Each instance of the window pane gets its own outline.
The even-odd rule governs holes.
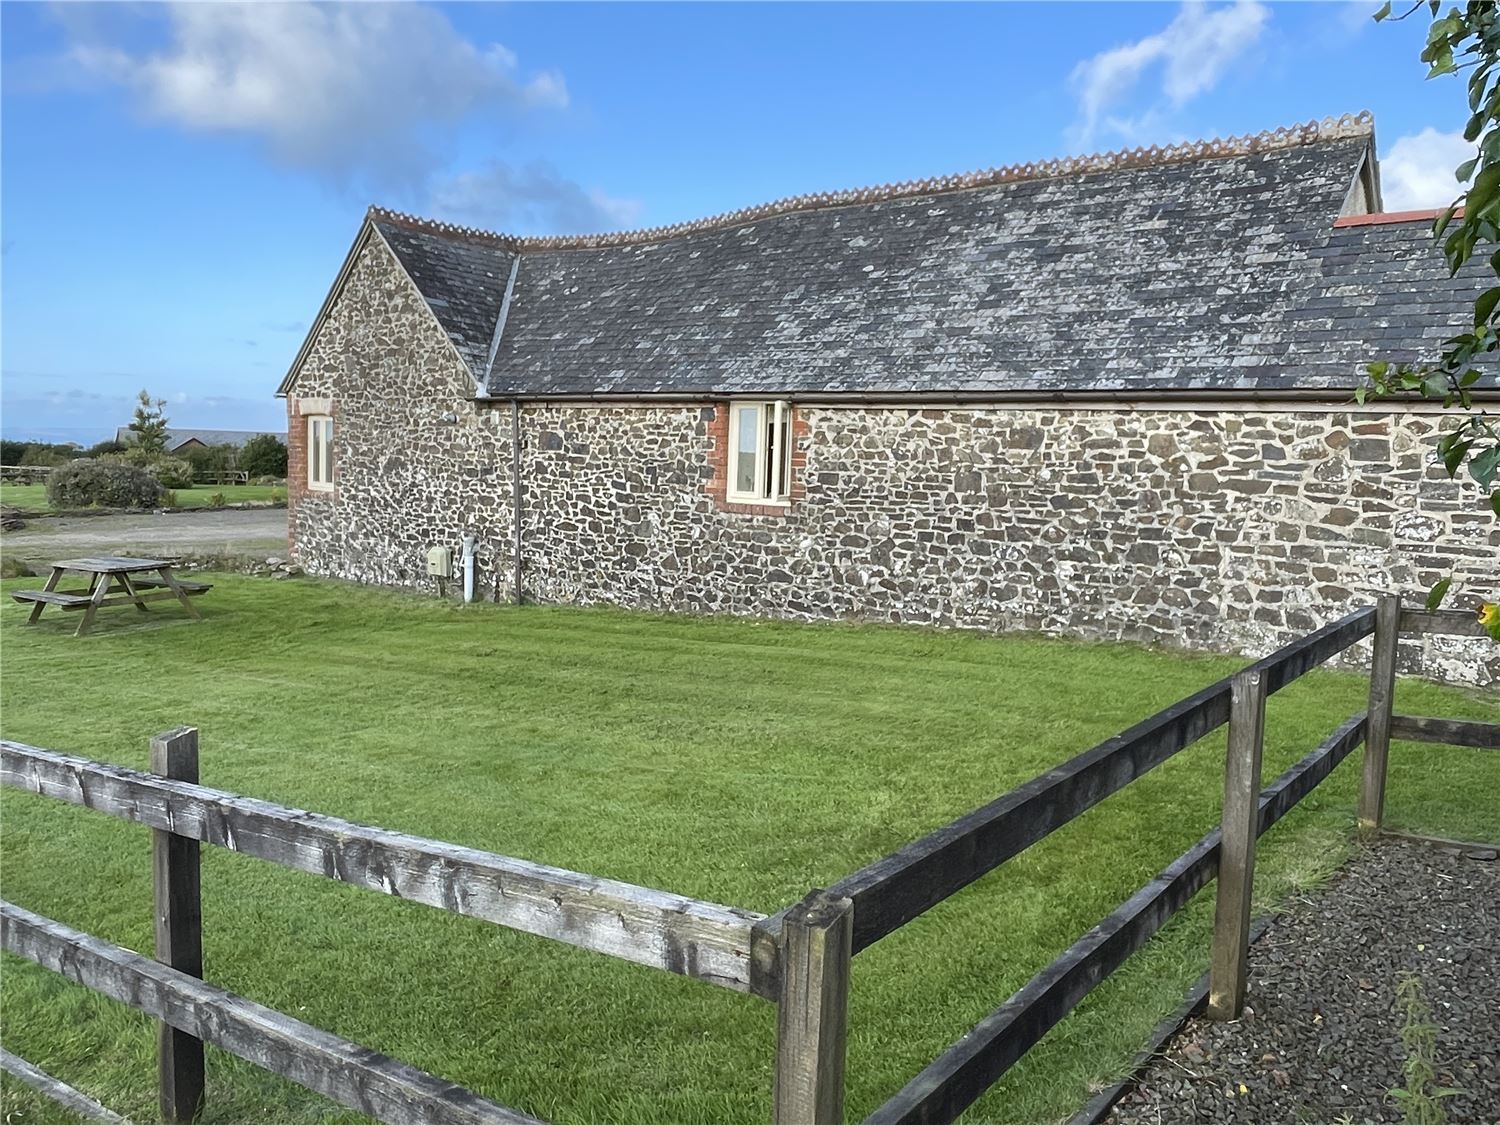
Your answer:
[[[742,494],[756,494],[756,459],[759,410],[754,407],[739,407],[737,411],[737,453],[735,469],[735,491]]]
[[[775,497],[774,465],[780,454],[780,442],[776,431],[774,406],[765,408],[764,421],[766,457],[764,461],[762,486],[759,494],[770,499]]]
[[[309,437],[308,464],[308,477],[309,483],[319,483],[319,474],[321,466],[321,427],[317,418],[309,419],[308,429]]]
[[[333,472],[333,427],[332,418],[323,420],[324,435],[323,440],[323,454],[324,460],[322,478],[324,483],[331,484]]]
[[[778,455],[781,463],[780,486],[780,496],[784,497],[790,494],[791,454],[790,419],[790,413],[786,412],[783,416],[783,420],[777,444]]]

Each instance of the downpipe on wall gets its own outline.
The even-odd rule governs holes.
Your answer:
[[[475,572],[476,568],[475,549],[475,537],[471,534],[463,536],[462,550],[463,601],[467,604],[473,602],[475,597]]]

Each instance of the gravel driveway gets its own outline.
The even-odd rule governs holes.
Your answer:
[[[167,515],[149,514],[43,518],[27,519],[22,529],[0,533],[0,551],[7,557],[48,561],[62,557],[104,553],[219,554],[260,557],[287,553],[287,514],[285,509],[226,509],[180,512]]]
[[[1493,849],[1452,849],[1411,842],[1383,841],[1359,853],[1330,886],[1300,902],[1251,949],[1249,1005],[1245,1019],[1225,1024],[1194,1018],[1166,1047],[1106,1121],[1119,1125],[1186,1125],[1192,1123],[1331,1125],[1340,1121],[1384,1123],[1402,1121],[1400,1105],[1388,1092],[1404,1085],[1398,980],[1413,973],[1421,983],[1436,1031],[1437,1084],[1465,1091],[1442,1103],[1448,1123],[1490,1125],[1500,1122],[1500,864]]]

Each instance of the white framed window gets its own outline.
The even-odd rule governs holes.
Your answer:
[[[307,462],[308,472],[307,481],[309,489],[327,491],[333,489],[333,418],[327,415],[309,415],[307,419]]]
[[[788,503],[790,492],[791,407],[786,401],[762,402],[736,402],[729,405],[729,441],[726,500],[755,503]]]

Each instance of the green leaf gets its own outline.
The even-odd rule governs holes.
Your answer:
[[[1421,388],[1423,395],[1430,399],[1441,399],[1448,393],[1449,383],[1446,375],[1441,372],[1433,372],[1422,381]]]
[[[1447,435],[1438,441],[1438,451],[1447,472],[1450,478],[1454,476],[1468,454],[1473,444],[1471,440],[1462,440],[1459,434],[1455,433]]]
[[[1390,0],[1387,0],[1378,11],[1374,14],[1373,19],[1377,22],[1382,21],[1389,17],[1391,13],[1392,7]]]
[[[1432,612],[1438,609],[1448,592],[1452,583],[1452,576],[1439,580],[1429,591],[1426,601],[1426,611]]]
[[[1471,475],[1481,486],[1488,487],[1494,480],[1500,469],[1500,444],[1490,447],[1475,455],[1469,463],[1469,470]]]
[[[1490,503],[1492,510],[1497,517],[1500,517],[1500,490],[1490,495]]]
[[[1367,397],[1367,388],[1364,384],[1355,388],[1354,397],[1357,404],[1364,405]]]
[[[1488,165],[1478,173],[1466,197],[1465,204],[1465,217],[1470,217],[1484,208],[1496,195],[1497,189],[1500,189],[1500,165]]]
[[[1459,165],[1455,172],[1455,176],[1458,182],[1465,183],[1470,179],[1479,160],[1477,156]]]
[[[1487,324],[1494,313],[1497,303],[1500,303],[1500,285],[1487,290],[1476,299],[1474,306],[1474,322],[1475,326]]]

